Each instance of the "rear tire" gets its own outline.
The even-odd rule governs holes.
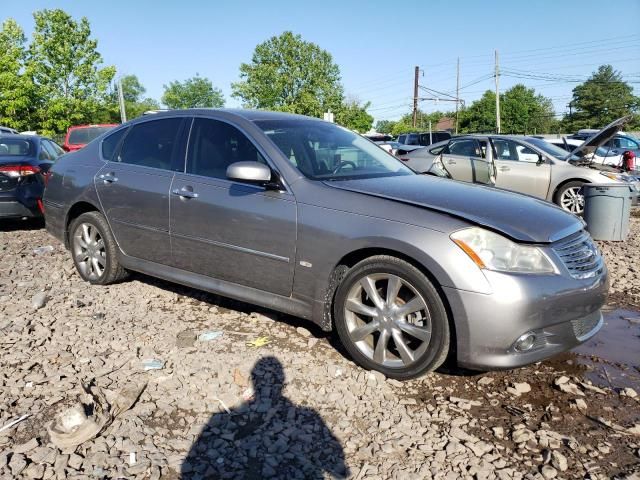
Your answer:
[[[582,188],[586,182],[578,181],[572,181],[565,184],[558,190],[554,196],[554,203],[555,203],[564,210],[575,215],[581,216],[584,211],[584,196],[582,192]]]
[[[91,284],[106,285],[118,282],[127,277],[128,273],[119,263],[117,257],[117,245],[106,220],[104,216],[98,212],[88,212],[82,214],[72,221],[70,228],[70,248],[73,260],[80,277]]]
[[[375,256],[361,261],[348,271],[337,289],[333,308],[336,327],[340,340],[355,362],[365,368],[379,371],[388,377],[402,380],[418,377],[439,367],[445,360],[449,351],[450,333],[446,310],[438,291],[422,272],[407,262],[391,256]]]

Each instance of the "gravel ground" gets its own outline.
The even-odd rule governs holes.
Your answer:
[[[356,367],[343,354],[334,337],[296,319],[137,274],[122,284],[99,288],[81,282],[66,251],[43,230],[18,223],[0,230],[0,430],[25,414],[30,416],[0,432],[0,478],[351,478],[355,479],[502,478],[640,478],[640,398],[634,390],[592,385],[585,368],[572,353],[515,371],[480,374],[449,369],[409,382],[397,382]],[[639,306],[640,218],[634,218],[629,242],[602,244],[612,275],[612,300],[628,307]],[[86,432],[89,438],[76,447],[73,441]],[[35,248],[52,245],[53,249],[34,253]],[[64,433],[72,425],[81,425],[74,433]]]

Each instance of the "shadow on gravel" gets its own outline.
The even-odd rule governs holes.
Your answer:
[[[189,452],[182,466],[182,478],[192,480],[220,478],[238,478],[251,479],[274,478],[299,479],[323,479],[325,472],[335,478],[346,478],[349,474],[341,444],[332,433],[317,412],[310,408],[298,406],[282,395],[285,377],[282,365],[278,359],[270,356],[261,358],[254,366],[251,373],[254,392],[254,398],[232,410],[212,416]]]
[[[26,231],[37,230],[41,229],[45,227],[44,219],[40,219],[16,220],[10,219],[12,220],[0,220],[0,232]]]

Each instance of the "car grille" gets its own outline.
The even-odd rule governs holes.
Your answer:
[[[572,277],[578,279],[584,279],[594,277],[603,271],[604,263],[601,255],[597,247],[589,235],[583,231],[571,237],[567,240],[560,241],[553,248],[564,264],[569,271]]]
[[[571,323],[575,337],[579,340],[582,340],[590,336],[591,332],[597,328],[602,318],[600,314],[593,314],[587,317],[579,318],[581,319],[572,320]]]

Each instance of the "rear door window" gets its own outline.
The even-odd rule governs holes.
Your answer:
[[[179,147],[179,135],[183,119],[176,117],[145,122],[134,125],[129,132],[124,140],[121,148],[114,160],[118,162],[146,167],[169,170],[171,169],[172,159],[177,154]]]
[[[105,160],[112,160],[118,146],[124,135],[128,130],[127,128],[123,128],[106,137],[102,142],[102,155]]]

